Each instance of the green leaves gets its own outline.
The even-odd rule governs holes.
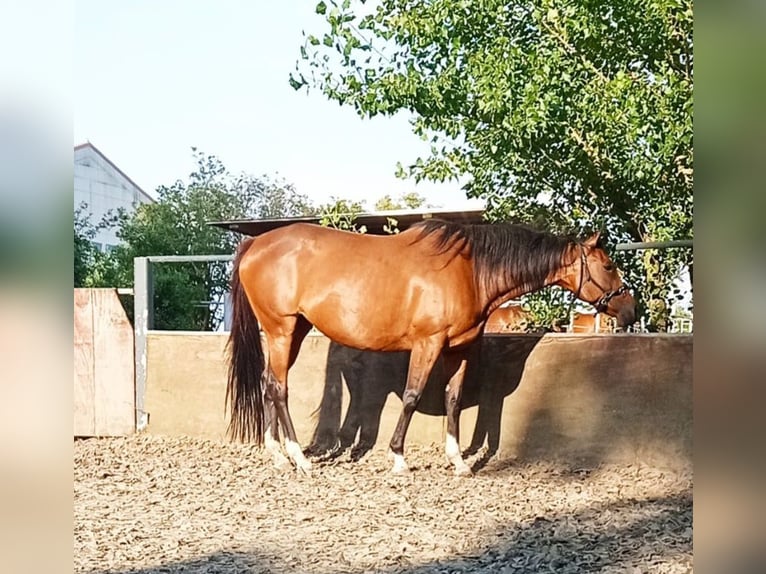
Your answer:
[[[330,202],[319,207],[320,224],[324,226],[342,230],[360,233],[366,233],[366,227],[363,225],[357,228],[356,221],[357,216],[364,211],[363,202],[351,201],[332,197]]]
[[[115,219],[94,225],[85,218],[82,210],[76,211],[74,232],[75,250],[75,285],[94,287],[132,287],[134,257],[151,255],[186,255],[231,254],[241,237],[206,224],[212,221],[246,217],[279,217],[305,215],[315,211],[307,197],[297,193],[291,184],[264,176],[232,175],[216,157],[193,150],[196,166],[186,182],[179,180],[170,186],[162,186],[157,191],[157,203],[141,204],[133,214],[118,214]],[[161,329],[214,330],[222,318],[219,303],[228,286],[229,275],[225,263],[158,265],[155,271],[155,325]],[[99,253],[90,242],[99,226],[112,226],[123,243],[110,253]]]
[[[411,192],[400,195],[397,199],[393,199],[390,195],[385,195],[376,202],[374,207],[375,211],[388,211],[410,209],[417,209],[427,204],[425,198],[416,192]]]
[[[373,10],[361,8],[360,3],[344,2],[320,13],[325,21],[316,27],[330,38],[298,65],[309,79],[302,87],[317,87],[331,100],[352,107],[363,117],[407,111],[414,115],[413,130],[419,136],[447,141],[428,155],[396,167],[398,176],[437,181],[460,178],[468,195],[486,199],[490,219],[512,218],[528,222],[546,220],[567,231],[581,231],[596,220],[608,228],[614,241],[650,240],[652,228],[668,229],[673,238],[689,238],[692,228],[693,147],[692,143],[693,39],[692,0],[640,0],[577,2],[514,0],[381,0]],[[646,288],[648,277],[639,257],[624,256],[633,282]],[[682,252],[667,254],[669,275],[687,258]]]
[[[301,75],[300,79],[296,79],[291,73],[288,80],[290,85],[293,89],[298,90],[302,88],[306,83],[305,79]]]

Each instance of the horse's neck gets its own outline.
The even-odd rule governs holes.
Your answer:
[[[489,285],[484,286],[482,299],[482,307],[487,310],[487,315],[507,302],[517,298],[531,291],[523,286],[513,285],[507,285],[491,281]]]
[[[507,302],[527,294],[538,291],[546,287],[553,285],[559,285],[569,288],[564,283],[568,269],[567,264],[562,266],[550,272],[541,286],[532,286],[519,284],[515,283],[509,284],[499,275],[487,280],[483,288],[483,308],[486,309],[488,314]]]

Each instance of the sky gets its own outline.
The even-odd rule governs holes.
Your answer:
[[[369,209],[379,197],[416,191],[436,206],[452,209],[482,206],[477,200],[467,200],[458,183],[420,183],[394,177],[397,160],[406,165],[427,154],[430,147],[411,132],[407,115],[364,119],[313,90],[296,92],[288,83],[289,73],[294,70],[303,40],[302,31],[317,33],[323,29],[322,17],[314,13],[314,1],[194,0],[130,0],[76,0],[74,44],[74,145],[90,141],[147,192],[185,178],[195,168],[191,147],[218,157],[231,172],[284,178],[318,205],[333,197],[367,201]]]

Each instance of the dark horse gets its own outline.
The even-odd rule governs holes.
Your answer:
[[[402,411],[390,442],[395,472],[407,471],[404,454],[405,434],[430,372],[440,353],[448,376],[445,400],[447,416],[446,454],[458,475],[471,473],[461,456],[458,437],[461,393],[469,347],[482,333],[488,315],[504,302],[549,285],[560,285],[626,326],[635,322],[635,301],[595,235],[583,242],[510,224],[464,225],[429,219],[393,236],[361,235],[308,224],[292,224],[243,241],[236,254],[232,281],[233,319],[229,342],[230,361],[227,400],[231,413],[229,433],[234,438],[266,445],[278,460],[285,460],[280,451],[278,422],[285,433],[285,450],[300,470],[307,472],[312,468],[299,446],[288,408],[288,371],[297,357],[302,342],[313,325],[337,343],[358,349],[384,351],[411,351]]]

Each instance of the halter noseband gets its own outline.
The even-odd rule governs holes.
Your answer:
[[[579,299],[583,287],[586,281],[590,281],[600,289],[602,290],[603,294],[596,302],[590,302],[599,313],[606,311],[608,304],[613,298],[623,294],[629,290],[623,281],[618,289],[611,291],[607,291],[597,282],[593,279],[589,271],[583,245],[580,243],[581,274],[579,286],[576,295]],[[583,277],[587,271],[587,278]]]

